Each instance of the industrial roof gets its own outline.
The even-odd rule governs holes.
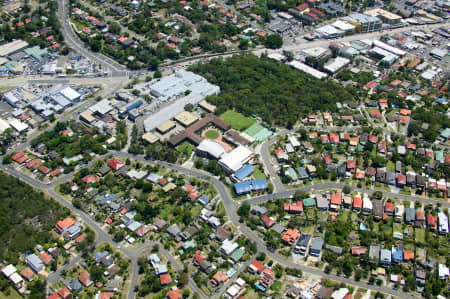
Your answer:
[[[337,57],[334,59],[329,63],[324,66],[325,70],[327,70],[331,72],[331,73],[335,73],[336,72],[350,63],[350,60],[346,58],[341,57]]]
[[[328,77],[328,75],[313,68],[303,63],[296,61],[292,61],[290,64],[290,66],[307,73],[318,79],[320,79]]]
[[[28,44],[26,41],[20,40],[15,40],[11,42],[0,46],[0,56],[8,56],[8,55],[24,48],[28,46]]]
[[[11,127],[13,127],[16,131],[21,132],[27,129],[28,127],[28,125],[16,119],[15,119],[10,122]]]
[[[105,114],[111,111],[113,108],[110,104],[109,100],[107,99],[103,99],[95,104],[88,109],[94,113],[97,112],[100,114]]]

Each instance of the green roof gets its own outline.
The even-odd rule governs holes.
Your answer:
[[[101,195],[99,194],[94,197],[94,201],[98,202],[99,201],[103,200],[104,199],[104,195]]]
[[[244,247],[243,249],[242,247],[237,249],[231,254],[230,258],[235,262],[238,262],[243,256],[245,253]]]
[[[294,169],[292,168],[290,168],[285,171],[285,175],[291,179],[291,180],[296,181],[298,178],[296,173]]]
[[[185,242],[184,242],[182,246],[183,249],[186,250],[193,248],[196,248],[196,244],[194,240],[190,240]]]
[[[25,49],[25,53],[30,56],[31,56],[40,61],[44,55],[48,54],[47,50],[45,49],[46,48],[42,49],[38,46],[36,46],[29,48]]]
[[[446,129],[442,131],[440,135],[445,138],[449,138],[450,136],[450,128],[446,128]]]
[[[317,204],[316,203],[314,198],[305,198],[307,199],[303,199],[303,206],[306,207],[313,207]]]
[[[442,151],[436,151],[435,154],[435,160],[440,162],[443,163],[444,161],[444,156]]]

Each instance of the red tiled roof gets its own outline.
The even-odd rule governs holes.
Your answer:
[[[167,285],[171,283],[172,282],[170,274],[162,274],[161,276],[160,274],[160,279],[161,285]]]
[[[288,212],[289,213],[299,213],[303,212],[303,202],[301,201],[299,201],[295,204],[284,204],[284,211]]]
[[[172,290],[167,293],[167,297],[170,299],[180,299],[182,298],[180,294],[180,290],[177,288],[173,290]]]
[[[78,280],[86,287],[90,286],[92,283],[89,273],[85,271],[82,271],[79,275]]]
[[[75,242],[78,243],[82,242],[86,237],[86,234],[84,233],[82,234],[75,239]]]
[[[99,182],[100,180],[99,178],[93,175],[89,175],[87,176],[82,178],[82,181],[89,184],[90,183],[95,182]]]
[[[102,292],[100,296],[100,299],[109,299],[113,298],[114,294],[114,292]]]
[[[268,228],[274,225],[276,222],[275,220],[271,218],[266,215],[265,215],[261,217],[261,219],[265,225],[266,227],[267,228]]]
[[[353,198],[353,206],[354,208],[358,208],[361,209],[362,207],[362,200],[360,196],[359,195],[355,195]]]
[[[39,257],[44,264],[47,265],[54,259],[44,251],[44,252],[41,253]]]
[[[53,292],[49,297],[46,298],[48,299],[60,299],[61,297],[57,292]]]
[[[107,163],[109,166],[110,167],[115,171],[116,171],[123,167],[126,163],[121,161],[114,158],[110,160]]]
[[[342,193],[338,192],[335,193],[331,195],[331,199],[330,203],[334,205],[341,205],[342,201]]]
[[[366,253],[367,252],[367,248],[362,247],[358,247],[356,248],[352,248],[351,251],[352,255],[361,255]]]
[[[72,297],[72,293],[66,288],[68,287],[62,287],[58,292],[59,295],[64,299],[70,298]]]
[[[384,209],[385,213],[391,213],[391,214],[393,213],[395,208],[394,204],[390,202],[386,202],[385,205]]]
[[[265,267],[262,263],[257,260],[254,260],[251,265],[258,271],[258,273],[262,272],[265,268]]]
[[[63,230],[68,228],[75,224],[77,221],[72,218],[68,217],[61,221],[58,221],[55,227],[58,232],[62,232]]]

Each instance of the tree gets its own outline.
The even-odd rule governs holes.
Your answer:
[[[346,194],[350,194],[351,192],[351,187],[346,185],[345,187],[344,185],[343,192]]]
[[[156,72],[155,70],[154,77],[155,78],[161,78],[162,77],[162,73],[158,70]]]
[[[184,110],[187,111],[192,112],[194,108],[193,104],[189,103],[184,106]]]
[[[245,203],[241,205],[240,206],[237,211],[237,214],[242,217],[247,217],[249,215],[250,211],[251,208],[249,204]]]
[[[249,41],[246,39],[241,39],[239,43],[239,46],[238,46],[240,50],[247,50],[249,46]]]
[[[266,40],[265,43],[266,48],[275,49],[281,48],[281,47],[283,44],[283,40],[281,36],[277,34],[272,34],[268,35]]]

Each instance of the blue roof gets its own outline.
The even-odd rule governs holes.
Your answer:
[[[235,191],[238,195],[247,193],[253,191],[260,191],[266,189],[268,186],[267,181],[264,179],[259,179],[255,180],[247,181],[236,183],[235,182],[234,187]]]
[[[234,175],[238,180],[242,180],[247,177],[251,175],[254,171],[253,166],[249,164],[247,164],[234,174]]]
[[[203,194],[198,200],[200,204],[205,205],[207,205],[208,204],[210,200],[208,196],[205,194]]]
[[[268,186],[267,181],[264,179],[257,179],[252,181],[252,186],[254,191],[258,191],[266,189]]]
[[[98,252],[94,254],[94,258],[97,262],[101,260],[104,257],[108,255],[108,251],[104,251],[102,252]]]
[[[266,289],[264,287],[258,283],[255,284],[255,285],[257,288],[258,289],[263,292],[265,292]]]
[[[393,247],[391,253],[392,251],[392,262],[399,263],[403,261],[403,254],[402,250],[396,247]]]
[[[438,98],[436,101],[441,104],[445,102],[446,100],[446,98]]]
[[[238,195],[242,194],[253,191],[252,190],[252,188],[251,181],[246,181],[244,182],[235,183],[234,185],[234,189],[237,195],[238,193]]]

